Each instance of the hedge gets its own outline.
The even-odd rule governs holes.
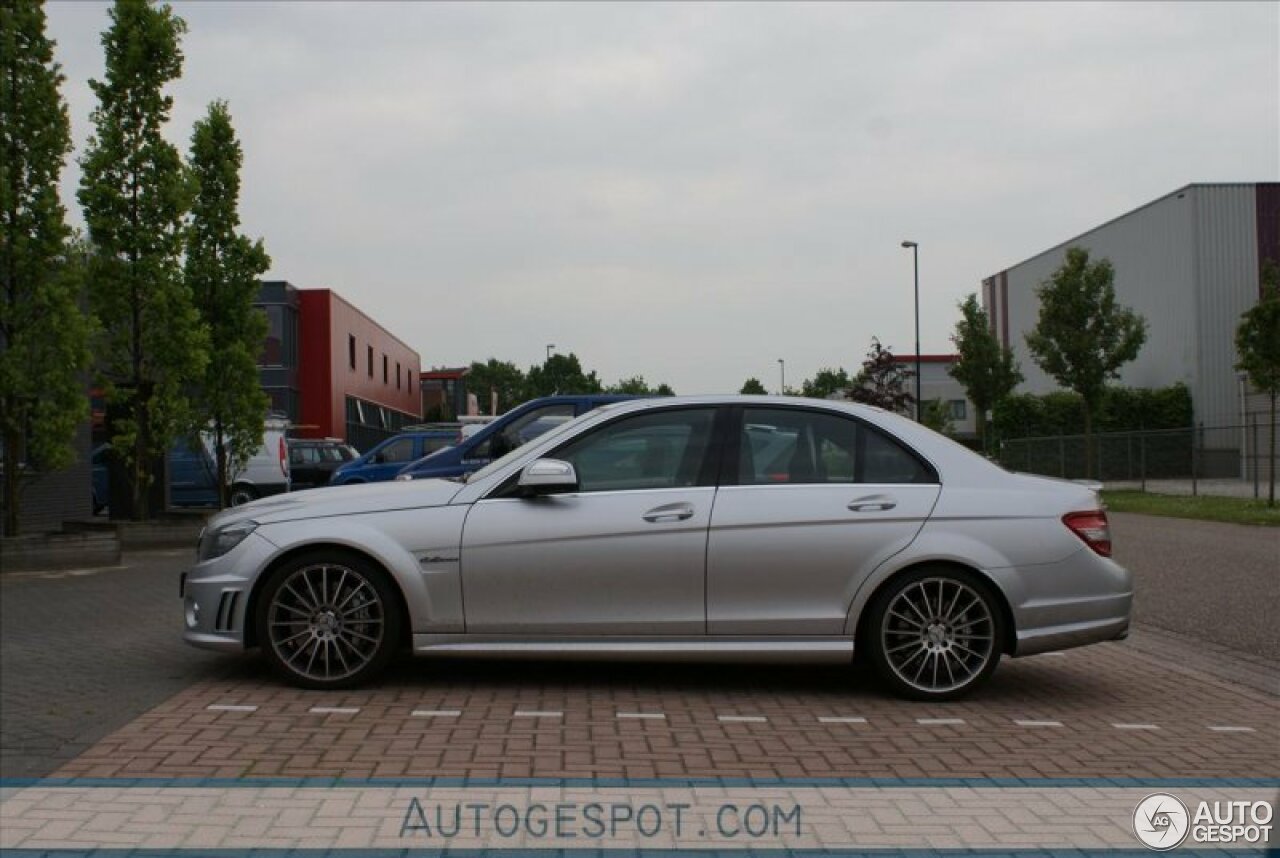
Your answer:
[[[1163,429],[1182,429],[1192,426],[1194,412],[1190,392],[1185,384],[1178,383],[1168,387],[1153,389],[1116,387],[1106,389],[1100,413],[1094,417],[1094,431],[1100,433]],[[1005,439],[1080,434],[1084,432],[1083,402],[1076,393],[1060,391],[1043,395],[1020,394],[1008,397],[993,409],[993,427],[998,438]]]

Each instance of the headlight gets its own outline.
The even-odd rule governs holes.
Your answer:
[[[212,531],[206,530],[200,540],[198,554],[198,561],[204,561],[220,557],[233,549],[252,533],[259,525],[254,521],[245,521]]]

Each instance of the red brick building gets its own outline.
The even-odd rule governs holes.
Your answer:
[[[273,408],[287,414],[298,426],[298,437],[339,437],[364,451],[407,424],[420,422],[421,406],[419,379],[421,361],[418,353],[361,310],[330,289],[299,289],[280,281],[263,283],[259,304],[267,313],[270,327],[260,369],[264,388],[272,398]]]

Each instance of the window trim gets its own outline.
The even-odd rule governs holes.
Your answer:
[[[539,459],[556,458],[560,451],[589,434],[593,434],[628,418],[693,410],[712,411],[712,419],[708,443],[709,453],[704,459],[694,484],[686,487],[619,489],[564,493],[558,497],[583,497],[596,495],[641,492],[686,490],[718,487],[725,460],[725,433],[730,423],[728,412],[733,406],[711,403],[689,403],[662,408],[628,412],[616,415],[562,441],[548,451],[523,463],[479,500],[524,499],[516,492],[519,476],[528,464]],[[719,457],[714,454],[717,449],[722,451]]]
[[[772,488],[808,486],[911,485],[941,485],[940,475],[934,464],[890,431],[849,412],[788,403],[764,404],[753,403],[749,405],[735,405],[726,446],[726,454],[731,449],[732,457],[721,472],[720,486],[737,486],[753,488]],[[860,429],[856,442],[858,462],[862,462],[865,445],[865,431],[877,432],[915,460],[924,470],[929,480],[919,483],[889,483],[869,482],[781,483],[774,484],[742,483],[739,479],[739,458],[745,411],[749,408],[755,410],[782,410],[813,413],[853,421]]]

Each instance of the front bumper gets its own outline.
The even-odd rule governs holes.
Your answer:
[[[245,649],[247,623],[251,621],[249,601],[257,576],[277,549],[255,531],[224,556],[198,563],[182,575],[180,587],[183,604],[184,640],[194,646],[222,651],[239,652]]]

